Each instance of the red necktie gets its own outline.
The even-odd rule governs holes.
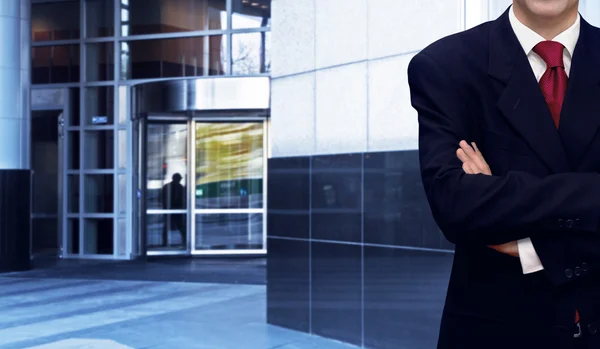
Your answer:
[[[539,83],[555,124],[558,129],[562,106],[566,91],[568,79],[564,66],[563,57],[564,46],[560,43],[553,41],[542,41],[535,46],[532,50],[536,53],[545,61],[547,68],[545,72],[540,79]]]
[[[542,41],[535,46],[532,50],[536,53],[545,61],[547,68],[545,72],[540,79],[539,84],[541,88],[554,122],[557,128],[559,127],[560,115],[566,91],[568,79],[564,66],[563,57],[564,46],[560,43],[553,41]],[[575,315],[575,323],[579,323],[581,318],[577,309]]]

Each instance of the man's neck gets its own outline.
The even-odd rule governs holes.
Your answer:
[[[513,5],[515,15],[520,22],[547,40],[551,40],[574,24],[577,19],[578,14],[577,9],[559,17],[543,18],[530,16],[528,12],[518,7]]]

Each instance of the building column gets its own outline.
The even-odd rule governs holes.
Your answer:
[[[31,4],[30,0],[0,0],[0,7],[0,172],[0,272],[30,269],[30,239],[31,190],[30,149],[30,65],[31,27],[30,22]]]

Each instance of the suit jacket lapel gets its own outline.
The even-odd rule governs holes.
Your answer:
[[[559,127],[559,132],[569,159],[572,169],[576,169],[583,159],[587,149],[597,132],[600,124],[600,40],[596,29],[582,19],[579,39],[575,48],[573,56],[567,91],[561,114],[561,119]]]
[[[552,172],[564,172],[569,170],[569,165],[565,151],[540,88],[536,80],[528,60],[510,25],[507,11],[493,23],[490,33],[490,57],[488,71],[491,76],[497,79],[502,83],[504,88],[497,103],[498,107],[506,119],[546,164]]]

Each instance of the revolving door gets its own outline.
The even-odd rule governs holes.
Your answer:
[[[269,80],[264,78],[232,78],[223,85],[219,79],[180,80],[136,86],[133,91],[135,114],[137,176],[134,180],[137,188],[135,209],[137,213],[135,226],[139,236],[140,250],[147,255],[201,255],[266,254],[266,222],[267,124],[269,96]],[[221,94],[222,101],[210,100]]]

